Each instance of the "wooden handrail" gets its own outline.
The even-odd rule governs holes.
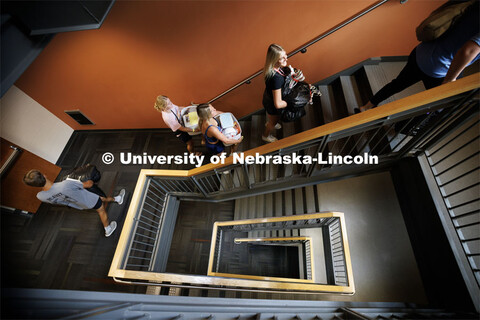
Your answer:
[[[318,127],[307,130],[268,144],[251,149],[247,151],[243,152],[245,156],[258,154],[262,155],[286,148],[336,132],[351,128],[409,110],[440,100],[454,96],[480,87],[480,73],[476,73],[464,78],[427,90],[415,94],[383,105],[373,109],[328,123]],[[192,176],[204,173],[233,164],[233,157],[228,157],[223,164],[209,164],[196,168],[188,170],[180,175],[177,170],[169,172],[165,171],[165,176]]]
[[[301,291],[309,292],[325,293],[354,294],[355,290],[351,261],[344,216],[343,212],[336,212],[314,213],[296,216],[276,217],[271,217],[270,220],[280,221],[303,220],[303,218],[320,218],[337,217],[341,220],[342,239],[345,257],[345,262],[348,281],[348,286],[330,285],[313,283],[312,281],[303,279],[270,278],[260,277],[244,277],[230,278],[230,274],[226,274],[218,273],[209,275],[191,275],[168,273],[160,273],[145,271],[137,271],[121,269],[120,264],[127,245],[128,233],[132,226],[134,210],[130,206],[125,222],[109,272],[110,277],[126,279],[140,279],[146,281],[161,282],[166,281],[170,283],[174,282],[218,286],[246,288],[257,288],[274,291],[279,290],[283,290],[300,292]],[[216,235],[218,224],[225,225],[225,222],[215,222],[212,235]],[[211,254],[215,244],[214,236],[212,236]],[[210,258],[208,270],[212,270],[212,261]],[[261,221],[264,219],[251,219],[242,221],[245,222],[254,220]],[[238,223],[235,221],[231,221],[232,225]]]
[[[351,128],[425,105],[436,101],[441,100],[476,89],[480,87],[480,72],[447,84],[406,97],[359,114],[354,115],[296,134],[275,142],[246,151],[244,155],[266,154],[333,133]],[[122,231],[109,273],[110,277],[131,278],[139,279],[141,275],[145,280],[160,281],[173,281],[178,278],[178,281],[194,283],[209,283],[217,285],[232,285],[228,279],[214,278],[203,276],[192,276],[165,274],[158,274],[140,271],[131,271],[119,269],[129,236],[126,232]],[[168,177],[189,177],[233,164],[233,157],[228,157],[224,164],[210,164],[190,170],[141,170],[124,225],[124,231],[132,229],[133,221],[140,200],[147,177],[163,176]],[[271,288],[272,282],[249,282],[249,280],[237,280],[239,286],[250,287],[255,283],[258,287]],[[348,288],[340,288],[333,286],[323,286],[322,291],[350,293],[354,292],[353,282]],[[278,287],[272,286],[278,289],[294,289],[294,285],[284,284]],[[306,290],[319,290],[316,285],[307,286]],[[345,249],[345,254],[350,256],[348,245]],[[349,277],[354,277],[350,269],[347,273]],[[344,223],[341,230],[346,231]]]
[[[247,242],[273,242],[294,241],[311,241],[311,237],[308,237],[303,236],[299,237],[276,237],[272,238],[272,237],[268,238],[266,237],[246,238],[234,238],[234,242],[236,243]]]

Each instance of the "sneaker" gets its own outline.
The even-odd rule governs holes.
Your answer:
[[[274,142],[278,140],[277,138],[271,135],[270,135],[266,137],[262,136],[262,140],[269,143]]]
[[[117,225],[116,221],[112,221],[106,228],[105,226],[105,237],[109,237],[116,229]]]
[[[274,128],[277,130],[281,129],[282,127],[283,126],[279,123],[277,123]],[[267,126],[267,123],[264,125]]]
[[[125,193],[125,189],[122,189],[119,193],[115,198],[119,197],[121,198],[117,201],[116,202],[120,205],[122,204],[124,199]]]

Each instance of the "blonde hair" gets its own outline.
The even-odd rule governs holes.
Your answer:
[[[168,97],[161,95],[159,95],[156,99],[154,106],[155,109],[160,112],[164,111],[167,106],[166,102],[167,102]]]
[[[201,131],[202,126],[204,121],[208,121],[212,116],[212,114],[210,109],[210,105],[206,103],[204,103],[197,106],[197,112],[199,119],[199,126]]]
[[[266,81],[274,75],[274,68],[276,64],[279,60],[282,53],[283,52],[285,51],[280,45],[276,44],[271,44],[268,49],[267,52],[265,65],[264,70],[264,80]]]

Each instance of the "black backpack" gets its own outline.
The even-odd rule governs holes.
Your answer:
[[[87,164],[82,166],[74,168],[70,172],[66,174],[62,180],[64,180],[67,178],[75,179],[76,180],[81,180],[79,181],[84,182],[90,180],[91,180],[95,183],[97,183],[101,178],[101,174],[98,170],[95,165],[91,164]]]

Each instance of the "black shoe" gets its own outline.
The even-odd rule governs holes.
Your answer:
[[[354,114],[358,114],[362,112],[361,111],[359,108],[354,108]]]

